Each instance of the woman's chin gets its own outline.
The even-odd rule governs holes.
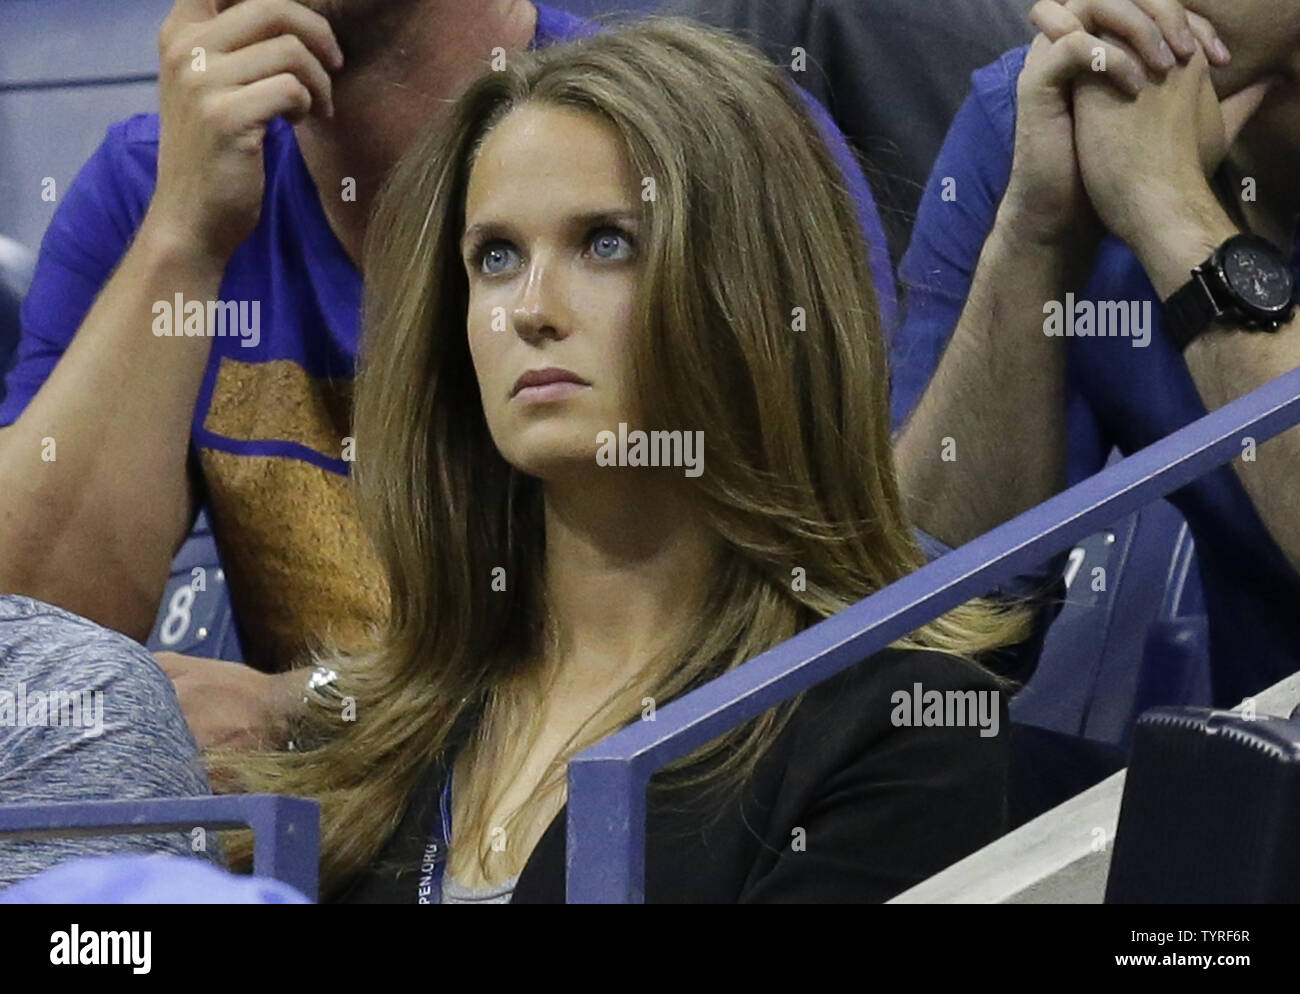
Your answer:
[[[553,482],[587,476],[601,469],[597,462],[595,449],[589,446],[584,448],[557,446],[531,449],[525,453],[505,453],[506,460],[519,472],[547,482]]]

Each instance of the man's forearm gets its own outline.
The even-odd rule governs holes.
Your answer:
[[[1004,209],[984,245],[965,308],[932,381],[896,443],[896,457],[901,485],[913,522],[950,546],[963,544],[1051,496],[1063,486],[1065,473],[1064,339],[1044,335],[1044,303],[1060,298],[1082,271],[1087,247],[1046,243],[1021,235]]]
[[[1206,332],[1190,343],[1183,356],[1206,409],[1213,411],[1300,365],[1300,317],[1274,334],[1219,327]],[[1224,242],[1241,231],[1208,191],[1198,184],[1145,228],[1150,234],[1134,246],[1161,300],[1166,300],[1188,282],[1192,270],[1206,261]],[[1262,446],[1244,445],[1242,456],[1232,464],[1265,525],[1289,560],[1300,568],[1300,503],[1294,487],[1300,478],[1300,428],[1287,431]]]
[[[1275,334],[1228,330],[1206,334],[1189,346],[1186,353],[1188,366],[1206,408],[1212,411],[1300,365],[1300,317]],[[1242,457],[1232,463],[1266,528],[1293,565],[1300,569],[1300,503],[1295,488],[1300,476],[1300,428],[1294,428],[1261,445],[1254,439],[1243,445]]]
[[[114,275],[105,286],[68,349],[21,417],[0,436],[0,592],[21,593],[57,604],[138,639],[148,634],[173,554],[190,521],[191,503],[186,461],[193,409],[212,343],[205,337],[157,337],[152,333],[155,301],[171,304],[178,293],[188,300],[206,301],[217,295],[224,263],[195,251],[184,239],[147,220]]]

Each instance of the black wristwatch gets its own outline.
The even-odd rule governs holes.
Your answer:
[[[1249,234],[1233,236],[1221,246],[1208,261],[1192,271],[1192,280],[1168,299],[1163,306],[1163,332],[1180,352],[1216,322],[1248,330],[1273,332],[1290,322],[1294,314],[1294,280],[1290,267],[1280,251],[1265,239]]]

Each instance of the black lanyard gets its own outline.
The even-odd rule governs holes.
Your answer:
[[[451,836],[451,797],[452,773],[449,767],[447,780],[441,795],[438,815],[434,820],[429,842],[421,858],[417,880],[417,904],[441,904],[443,874],[447,863]]]

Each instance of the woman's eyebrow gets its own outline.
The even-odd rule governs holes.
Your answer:
[[[574,227],[588,227],[603,224],[636,224],[639,220],[639,215],[632,211],[620,208],[586,212],[571,216],[570,221]]]
[[[462,250],[475,241],[481,235],[500,236],[506,234],[506,228],[498,222],[493,221],[473,224],[467,227],[462,236],[460,243]]]

